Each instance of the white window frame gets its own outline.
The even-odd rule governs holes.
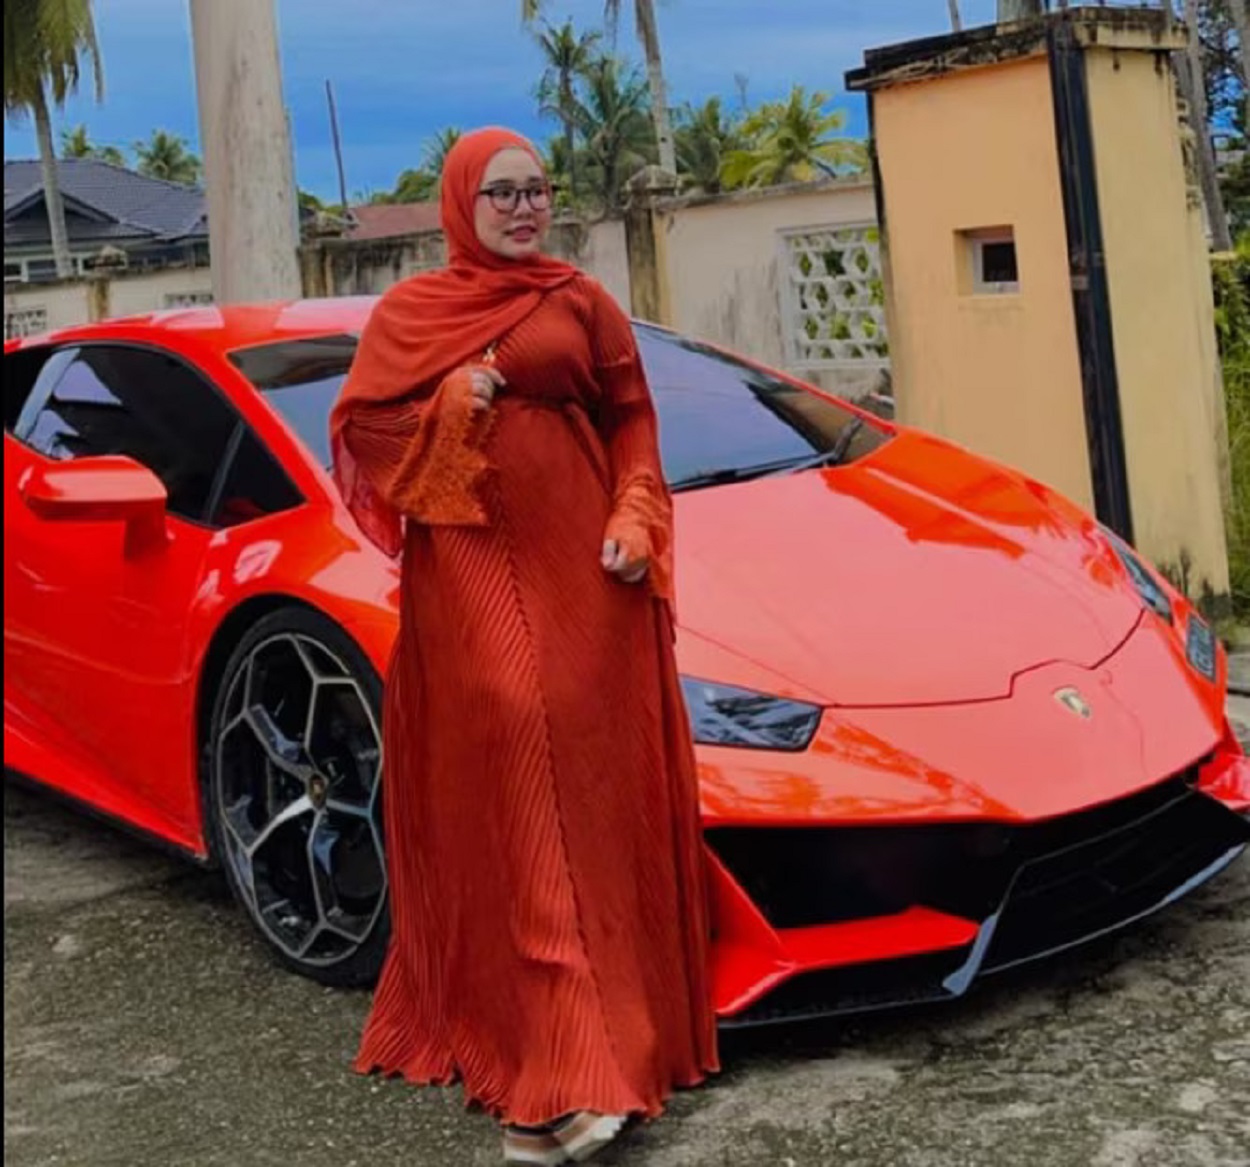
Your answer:
[[[1012,295],[1020,293],[1021,287],[1019,276],[1019,258],[1014,231],[1010,226],[1001,228],[981,229],[961,232],[967,256],[967,262],[971,265],[969,288],[974,295]],[[1016,255],[1017,277],[1016,281],[987,281],[982,278],[984,267],[984,250],[987,245],[994,245],[1010,243]]]

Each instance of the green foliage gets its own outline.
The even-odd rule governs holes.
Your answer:
[[[448,154],[464,132],[459,127],[451,126],[440,130],[427,142],[424,148],[421,171],[434,177],[436,187],[441,177],[443,168]]]
[[[1243,620],[1250,616],[1250,236],[1243,236],[1236,254],[1213,259],[1213,279],[1216,302],[1216,321],[1227,408],[1232,492],[1227,520],[1232,598],[1235,613]]]
[[[727,154],[720,176],[727,187],[750,187],[811,180],[822,175],[829,177],[848,176],[863,172],[867,165],[867,152],[863,142],[842,137],[846,116],[843,110],[825,111],[830,95],[817,91],[809,95],[803,86],[795,85],[786,101],[764,103],[748,115],[741,126],[747,145]]]
[[[91,140],[86,126],[81,124],[70,130],[61,131],[61,157],[67,159],[95,159],[120,167],[126,166],[126,160],[121,150],[113,146],[96,146]]]
[[[1229,220],[1230,228],[1234,235],[1250,235],[1250,150],[1245,150],[1238,161],[1227,168],[1220,180],[1222,194]]]
[[[605,55],[592,62],[583,73],[573,109],[574,123],[585,151],[585,164],[578,169],[586,173],[586,188],[593,202],[603,211],[610,212],[621,208],[625,181],[654,158],[654,138],[648,113],[647,84],[635,70],[624,70],[618,58]]]
[[[393,191],[373,193],[368,201],[373,204],[413,203],[431,201],[437,198],[439,185],[439,176],[423,167],[415,169],[406,169],[400,175]]]
[[[1240,124],[1241,133],[1245,132],[1244,118],[1246,93],[1243,80],[1242,57],[1234,14],[1229,0],[1198,0],[1198,32],[1202,63],[1203,81],[1209,118],[1213,128]]]
[[[5,111],[11,117],[19,117],[44,104],[50,96],[53,105],[59,108],[77,88],[81,75],[82,57],[87,57],[95,80],[97,101],[103,97],[103,71],[90,0],[4,0],[4,67]]]
[[[720,97],[714,96],[698,107],[688,104],[679,111],[676,119],[675,142],[679,173],[693,188],[706,193],[717,193],[721,188],[721,172],[725,157],[747,145],[741,129],[741,119],[725,111]]]
[[[202,170],[200,159],[188,149],[186,139],[163,130],[154,130],[147,141],[136,141],[133,146],[138,172],[149,177],[186,185],[193,185],[199,182]]]
[[[97,101],[103,97],[103,73],[90,0],[5,0],[3,19],[5,108],[7,117],[18,120],[28,114],[33,118],[45,185],[45,195],[57,272],[64,278],[72,273],[73,268],[68,246],[63,207],[56,176],[56,155],[51,120],[51,107],[63,108],[66,98],[76,90],[81,76],[81,58],[86,56],[93,72]]]
[[[536,91],[540,112],[557,117],[564,129],[564,143],[562,150],[563,171],[559,182],[565,199],[575,199],[578,187],[576,90],[578,79],[583,76],[596,60],[601,35],[595,32],[579,34],[570,19],[556,29],[548,25],[534,36],[543,53],[546,66]]]

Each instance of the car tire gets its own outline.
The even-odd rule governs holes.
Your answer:
[[[310,609],[290,605],[259,620],[238,643],[225,666],[214,700],[206,749],[206,810],[210,843],[232,890],[279,964],[328,986],[372,985],[380,972],[389,936],[387,884],[381,817],[381,679],[358,645],[333,621]]]

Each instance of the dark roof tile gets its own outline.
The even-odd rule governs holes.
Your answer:
[[[96,159],[68,159],[57,162],[60,185],[65,195],[130,229],[122,234],[172,239],[207,235],[203,190],[152,178]],[[6,235],[10,215],[42,191],[41,168],[37,161],[6,161],[4,170]]]

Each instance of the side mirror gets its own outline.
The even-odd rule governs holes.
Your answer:
[[[19,481],[19,496],[34,515],[46,521],[99,522],[120,522],[126,524],[125,553],[130,556],[163,546],[168,540],[166,520],[167,491],[164,485],[153,472],[128,457],[103,455],[33,467]]]

